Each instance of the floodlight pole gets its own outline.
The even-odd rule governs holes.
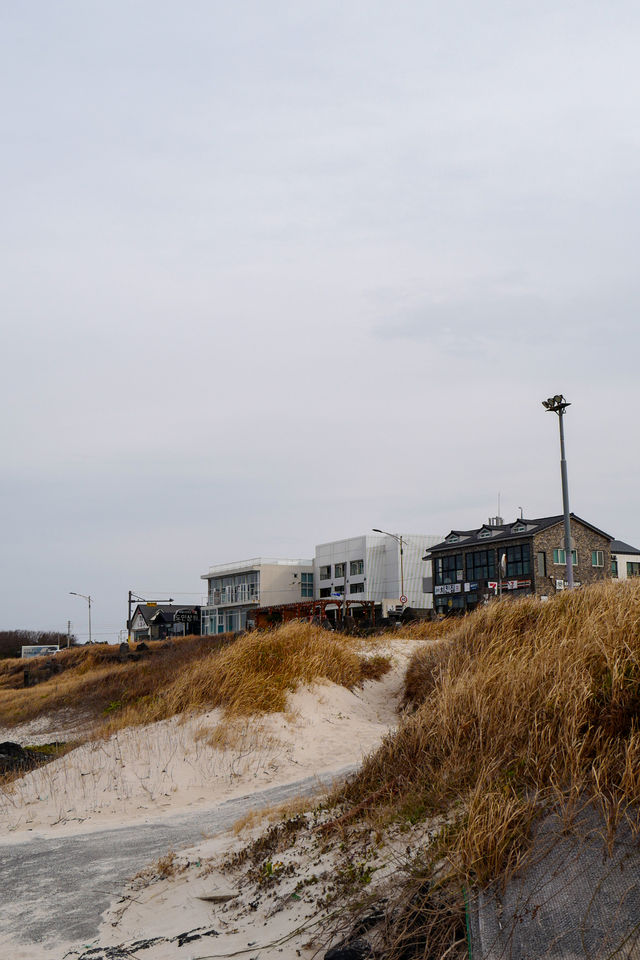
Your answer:
[[[567,589],[572,590],[574,586],[573,563],[571,540],[570,515],[568,485],[568,480],[563,420],[566,408],[570,405],[561,394],[542,402],[548,412],[555,412],[558,416],[559,424],[561,459],[561,473],[564,521],[564,537]]]
[[[564,428],[563,423],[564,409],[560,409],[558,412],[561,452],[561,471],[563,500],[566,576],[568,589],[573,589],[574,585],[573,566],[573,560],[571,544],[570,515],[568,486],[567,465],[565,450]]]

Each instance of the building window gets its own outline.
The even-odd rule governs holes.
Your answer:
[[[600,550],[593,550],[592,553],[592,567],[604,567],[604,552]]]
[[[437,558],[435,562],[435,570],[436,584],[438,585],[464,581],[463,557],[460,553],[459,555],[447,556],[441,558]]]
[[[364,560],[360,559],[362,560],[350,561],[350,576],[359,575],[364,574]]]
[[[627,577],[640,577],[640,562],[627,562]]]
[[[335,578],[343,578],[345,575],[346,567],[346,563],[342,562],[343,563],[336,563],[334,569],[334,574]]]
[[[553,554],[553,559],[554,565],[566,565],[566,555],[564,549],[554,549]],[[574,567],[578,564],[577,552],[574,548],[572,551],[572,563]]]
[[[320,596],[320,598],[324,598],[332,596],[331,595],[331,588],[329,587],[322,587],[319,592]]]
[[[350,583],[349,590],[350,594],[364,593],[364,582],[358,582],[354,583]]]
[[[611,565],[611,576],[614,578],[618,578],[618,562],[616,558],[612,558]]]
[[[530,570],[530,548],[529,544],[522,544],[507,547],[506,553],[507,561],[507,577],[517,577],[529,574]]]
[[[331,578],[331,565],[320,566],[320,580],[326,580]]]
[[[546,554],[543,550],[537,553],[537,575],[541,577],[546,576]]]
[[[467,554],[466,558],[467,572],[467,581],[473,581],[491,579],[495,578],[495,555],[493,550],[488,551],[484,550]]]
[[[301,596],[304,598],[313,598],[313,573],[303,573],[301,575]]]

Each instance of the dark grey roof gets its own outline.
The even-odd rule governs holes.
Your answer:
[[[531,519],[519,518],[509,523],[494,526],[486,524],[472,530],[452,530],[444,541],[429,548],[426,555],[423,559],[427,559],[435,552],[497,542],[516,540],[529,537],[547,528],[563,522],[563,514],[554,516]],[[577,521],[612,541],[611,536],[571,512],[570,518]],[[457,542],[448,540],[453,534],[459,538]]]
[[[629,554],[640,554],[640,550],[620,540],[613,540],[611,544],[611,549],[612,553]]]

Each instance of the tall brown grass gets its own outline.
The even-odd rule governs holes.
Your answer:
[[[458,810],[455,842],[450,834],[446,853],[461,880],[485,883],[517,860],[525,846],[531,819],[545,806],[577,798],[590,798],[600,806],[610,825],[640,801],[640,582],[608,583],[563,593],[544,605],[533,597],[514,602],[497,602],[461,620],[446,636],[416,652],[407,674],[407,698],[417,709],[365,764],[345,795],[357,803],[386,785],[386,801],[394,811],[414,817],[444,810]]]
[[[192,710],[222,707],[227,716],[255,714],[285,710],[288,693],[300,685],[323,679],[351,688],[367,679],[377,679],[391,667],[387,657],[362,655],[363,643],[351,638],[333,634],[307,623],[294,621],[270,631],[246,634],[224,650],[193,662],[155,695],[127,708],[117,720],[118,724],[153,721]]]
[[[127,725],[151,722],[189,711],[223,707],[227,716],[284,710],[287,694],[299,685],[323,678],[351,688],[366,679],[380,677],[390,666],[388,659],[374,654],[374,643],[333,634],[312,625],[295,621],[268,632],[247,634],[232,642],[230,638],[193,638],[153,645],[150,654],[137,662],[118,662],[113,648],[84,648],[62,652],[56,657],[63,671],[37,686],[24,689],[0,689],[0,723],[13,724],[59,709],[77,709],[94,716],[100,723],[99,732],[107,733]],[[4,676],[12,676],[19,663],[24,668],[24,661],[8,661]]]
[[[544,605],[534,598],[497,602],[451,624],[451,629],[416,652],[407,673],[405,696],[414,711],[365,763],[355,779],[333,795],[350,809],[384,819],[417,821],[446,811],[449,820],[432,843],[408,856],[404,874],[398,874],[387,903],[380,945],[389,960],[437,956],[466,956],[464,890],[505,878],[527,859],[534,820],[547,810],[560,808],[569,829],[573,810],[592,802],[604,815],[603,839],[612,839],[621,816],[640,830],[640,582],[608,583],[561,594]]]
[[[0,724],[10,725],[33,719],[42,714],[60,710],[70,710],[100,717],[105,710],[118,710],[125,704],[152,695],[167,684],[193,661],[208,655],[227,639],[187,637],[169,641],[151,643],[149,656],[136,661],[132,660],[120,662],[117,647],[106,645],[85,646],[61,651],[55,657],[57,672],[47,680],[32,687],[22,688],[22,681],[25,660],[7,660],[0,662]],[[26,668],[37,673],[45,662],[41,657],[27,663]]]

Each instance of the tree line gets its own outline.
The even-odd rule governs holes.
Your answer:
[[[0,658],[13,658],[21,656],[21,646],[26,645],[57,645],[61,647],[66,647],[68,642],[73,646],[77,645],[78,641],[75,635],[68,637],[66,633],[53,631],[20,629],[8,631],[0,631]]]

